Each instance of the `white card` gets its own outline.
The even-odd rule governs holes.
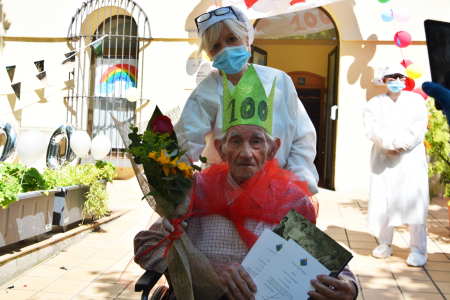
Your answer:
[[[287,242],[287,241],[270,230],[266,228],[249,252],[241,264],[254,280],[258,275],[265,267],[277,254]]]
[[[327,275],[331,272],[326,268],[311,255],[295,242],[292,239],[285,243],[282,249],[270,262],[258,276],[253,280],[257,286],[257,292],[255,295],[256,300],[263,300],[274,299],[281,300],[285,299],[294,300],[309,299],[308,291],[315,290],[311,284],[310,280],[321,274]]]

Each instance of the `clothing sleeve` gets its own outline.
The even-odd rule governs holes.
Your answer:
[[[213,107],[210,102],[201,97],[198,90],[204,88],[201,84],[191,95],[187,101],[182,113],[182,118],[188,140],[192,158],[193,161],[198,161],[206,145],[205,140],[206,135],[211,132],[218,113],[218,109]]]
[[[315,129],[305,109],[299,99],[297,93],[290,77],[285,79],[287,85],[287,107],[292,114],[289,117],[293,118],[296,126],[291,148],[285,169],[298,175],[302,180],[307,181],[308,187],[312,194],[316,194],[319,192],[318,187],[318,182],[319,178],[317,170],[313,162],[316,155],[316,134]],[[286,73],[284,77],[288,77]]]
[[[416,104],[415,109],[416,114],[415,115],[412,123],[410,127],[406,130],[400,134],[398,138],[403,141],[408,145],[408,149],[410,150],[414,148],[424,140],[425,134],[427,130],[428,118],[428,112],[425,103],[424,99],[420,99]]]
[[[147,230],[140,231],[134,238],[134,246],[135,260],[147,250],[156,245],[164,239],[164,235],[160,231],[162,219],[158,217],[158,220]],[[143,270],[155,271],[159,273],[164,273],[167,268],[167,260],[163,257],[166,248],[168,244],[169,240],[166,240],[163,244],[157,247],[148,253],[142,256],[137,262]]]
[[[351,281],[352,282],[353,282],[356,288],[356,295],[354,299],[356,299],[358,298],[359,290],[358,285],[356,279],[354,275],[350,269],[348,265],[342,270],[342,272],[338,275],[345,277]]]
[[[367,103],[363,109],[363,117],[365,129],[366,134],[368,138],[378,146],[385,149],[390,150],[394,150],[392,143],[394,141],[395,137],[388,132],[384,132],[379,125],[376,118],[377,110],[382,108],[376,107],[377,102],[372,102],[378,100],[376,97]]]

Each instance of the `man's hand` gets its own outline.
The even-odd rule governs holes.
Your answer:
[[[357,294],[357,289],[354,283],[350,280],[343,276],[339,275],[337,279],[329,276],[323,275],[318,275],[316,281],[315,279],[311,280],[311,283],[317,291],[309,291],[308,294],[310,296],[316,300],[339,299],[338,300],[354,300]],[[332,289],[328,286],[335,287]]]
[[[174,230],[174,227],[167,218],[164,217],[162,220],[161,225],[161,233],[166,237],[170,235]],[[187,227],[187,223],[183,221],[180,224],[184,231]]]
[[[394,140],[393,142],[393,146],[397,152],[401,153],[407,150],[408,150],[408,145],[404,142],[400,140]]]
[[[394,150],[388,150],[387,152],[387,156],[392,158],[393,157],[397,156],[398,152]]]
[[[226,295],[229,300],[255,300],[253,293],[256,293],[256,286],[249,274],[244,269],[240,263],[234,262],[227,263],[209,259],[210,262],[214,270],[217,274],[222,288]]]

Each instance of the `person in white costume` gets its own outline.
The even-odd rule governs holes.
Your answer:
[[[409,266],[423,266],[427,260],[427,243],[426,224],[429,200],[428,172],[425,149],[423,141],[427,130],[428,114],[425,102],[421,96],[415,93],[403,91],[407,74],[405,68],[399,64],[386,67],[383,76],[383,80],[387,85],[386,93],[373,98],[365,105],[363,112],[366,135],[374,143],[371,154],[371,182],[368,219],[367,224],[368,228],[379,234],[380,245],[373,250],[373,256],[379,258],[389,257],[393,251],[391,246],[393,238],[394,227],[409,223],[410,233],[410,253],[406,261]]]
[[[221,72],[225,71],[231,91],[241,78],[248,67],[247,61],[250,56],[249,49],[254,37],[254,29],[247,17],[235,6],[219,8],[197,17],[196,21],[200,43],[198,55],[204,50],[213,62],[214,69],[209,73],[191,94],[183,110],[182,116],[192,156],[196,160],[200,154],[206,157],[209,163],[220,163],[220,159],[214,147],[214,140],[222,134],[222,113],[223,93]],[[307,181],[308,187],[312,194],[318,193],[318,173],[313,163],[316,153],[316,133],[313,125],[298,97],[296,90],[291,79],[285,72],[264,66],[254,65],[256,71],[261,80],[268,96],[276,76],[276,85],[274,103],[273,136],[280,138],[283,142],[276,155],[280,167],[296,174],[303,180]]]

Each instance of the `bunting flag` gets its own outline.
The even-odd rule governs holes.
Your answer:
[[[247,16],[251,20],[255,19],[264,18],[275,15],[279,15],[326,5],[332,3],[337,2],[343,0],[223,0],[222,3],[223,6],[228,6],[233,5],[237,7],[243,11]]]
[[[99,40],[101,41],[96,42],[93,44],[91,46],[94,52],[97,56],[98,57],[102,57],[103,53],[103,40]]]
[[[11,86],[17,98],[20,100],[20,94],[21,86],[21,82],[17,82],[19,83],[16,83],[12,85]]]
[[[69,52],[64,54],[66,58],[61,64],[68,72],[72,72],[76,65],[76,51],[71,51]]]
[[[11,94],[15,94],[20,101],[21,94],[49,87],[51,91],[45,91],[45,95],[49,94],[53,95],[59,87],[65,88],[64,84],[69,78],[69,72],[73,72],[78,60],[77,53],[91,46],[98,57],[102,57],[103,43],[103,39],[109,35],[104,35],[90,44],[84,45],[80,48],[68,52],[61,56],[52,54],[47,58],[39,60],[30,60],[22,59],[15,64],[10,62],[6,63],[0,59],[0,95]],[[129,69],[124,68],[128,73],[123,75],[115,74],[113,81],[108,83],[125,80],[125,90],[129,87],[134,87],[135,85],[130,76],[126,76],[129,72]],[[32,104],[32,100],[24,100],[16,103],[21,107],[23,101],[27,102],[27,106]],[[75,80],[72,76],[71,80]]]
[[[39,72],[43,72],[44,70],[44,60],[39,60],[41,61],[35,61],[34,63],[38,71]]]
[[[11,82],[12,84],[14,76],[16,67],[15,65],[13,66],[7,66],[6,69]]]
[[[43,71],[41,72],[37,75],[36,76],[40,81],[43,85],[44,87],[48,87],[48,81],[46,71]]]

